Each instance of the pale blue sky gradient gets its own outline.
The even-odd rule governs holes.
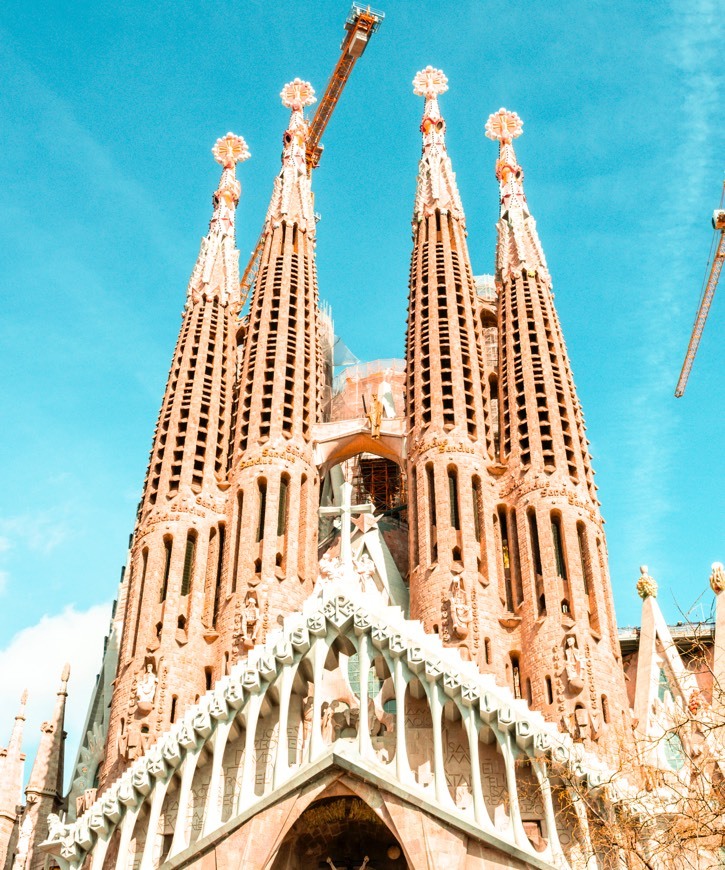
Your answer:
[[[557,305],[585,413],[607,530],[619,623],[636,624],[640,607],[633,588],[642,562],[660,583],[660,603],[673,622],[698,599],[694,618],[709,614],[713,598],[706,583],[711,562],[724,557],[722,343],[725,287],[716,298],[686,396],[675,401],[673,393],[699,296],[723,174],[722,11],[714,0],[597,3],[408,2],[386,2],[386,20],[357,68],[325,135],[326,152],[315,176],[320,294],[332,307],[338,333],[360,359],[403,355],[412,203],[420,144],[421,99],[411,94],[414,72],[430,63],[446,71],[451,89],[440,100],[467,218],[474,272],[492,272],[497,211],[496,146],[482,137],[485,118],[501,106],[518,111],[525,123],[516,149],[554,282]],[[121,2],[61,4],[8,0],[0,13],[3,84],[0,94],[0,279],[2,283],[2,500],[0,506],[0,654],[18,633],[71,604],[80,612],[112,599],[125,556],[189,276],[208,222],[219,169],[209,153],[216,138],[231,130],[246,137],[253,157],[238,170],[243,189],[238,221],[242,266],[258,235],[277,168],[287,114],[278,99],[281,86],[296,75],[311,80],[320,95],[336,59],[348,2]],[[52,649],[53,673],[64,651]]]

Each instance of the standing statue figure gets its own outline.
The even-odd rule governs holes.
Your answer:
[[[367,416],[371,429],[371,434],[374,439],[380,438],[380,430],[382,421],[384,406],[377,394],[370,398],[370,407],[368,411]]]
[[[250,649],[255,645],[257,638],[259,627],[260,610],[256,593],[250,590],[246,594],[241,623],[242,644],[245,649]]]
[[[383,380],[378,387],[377,396],[381,404],[386,419],[392,419],[396,416],[394,400],[391,383],[389,379],[393,371],[389,368],[384,371]]]
[[[461,576],[455,575],[451,584],[450,590],[449,607],[449,615],[453,634],[458,638],[462,640],[468,636],[471,619],[471,608],[469,604]]]
[[[371,587],[375,585],[373,579],[376,570],[374,562],[367,553],[363,553],[355,562],[355,566],[359,579],[361,587],[363,591],[372,591]]]
[[[137,683],[136,692],[137,708],[139,712],[146,713],[152,711],[158,682],[158,678],[155,674],[153,664],[149,661],[145,666],[145,670],[142,676]]]
[[[565,661],[565,670],[570,690],[577,693],[584,687],[582,655],[577,646],[575,635],[570,635],[566,638],[564,655]]]

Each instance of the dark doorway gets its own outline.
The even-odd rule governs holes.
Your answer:
[[[271,870],[331,870],[330,859],[336,870],[359,870],[363,866],[368,870],[407,870],[408,866],[397,839],[369,806],[356,796],[326,798],[315,803],[303,813],[285,837]]]

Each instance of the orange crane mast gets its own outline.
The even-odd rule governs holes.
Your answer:
[[[345,23],[346,34],[340,49],[340,57],[335,67],[309,126],[306,151],[306,161],[308,174],[319,165],[323,147],[320,141],[355,64],[365,51],[371,35],[377,31],[384,17],[384,13],[353,3]],[[240,281],[240,314],[243,310],[257,274],[267,230],[263,229]]]
[[[700,302],[683,365],[675,391],[675,398],[683,396],[694,361],[717,286],[725,259],[725,211],[723,207],[725,200],[725,184],[724,182],[720,206],[713,214],[712,223],[715,233],[713,244],[717,243],[704,290]]]

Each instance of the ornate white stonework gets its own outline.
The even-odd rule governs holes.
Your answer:
[[[497,250],[497,270],[499,275],[519,275],[523,272],[533,274],[537,272],[550,284],[550,278],[546,261],[536,228],[536,223],[529,211],[523,187],[524,173],[517,160],[512,141],[523,133],[523,122],[517,113],[502,108],[489,116],[485,126],[486,137],[499,142],[499,157],[496,163],[495,172],[500,185],[500,213],[499,230],[500,240]]]
[[[423,153],[420,161],[414,213],[415,220],[419,221],[438,210],[445,213],[450,212],[465,225],[465,218],[455,176],[445,145],[445,122],[440,113],[437,96],[447,90],[447,78],[441,70],[429,66],[417,73],[413,81],[414,94],[424,96],[426,101],[421,126],[423,137]]]
[[[230,132],[216,141],[211,151],[215,160],[224,167],[220,181],[213,197],[214,211],[210,222],[209,233],[202,241],[199,255],[191,275],[187,291],[187,308],[218,293],[222,305],[239,303],[239,253],[236,248],[235,233],[235,215],[241,192],[241,186],[235,175],[236,164],[250,158],[250,153],[244,138]]]
[[[314,90],[309,82],[296,79],[284,86],[280,95],[284,106],[292,110],[289,125],[283,136],[282,170],[275,180],[272,197],[266,218],[265,228],[275,227],[284,221],[289,224],[297,223],[301,230],[310,234],[310,238],[314,238],[315,228],[315,217],[309,176],[306,163],[306,148],[308,132],[308,125],[303,114],[304,108],[315,102]]]
[[[306,780],[308,768],[335,765],[356,770],[356,776],[401,788],[431,815],[443,811],[450,823],[463,825],[525,862],[548,868],[568,868],[558,839],[554,805],[549,788],[541,786],[542,811],[549,835],[543,850],[536,850],[524,831],[518,782],[520,762],[526,760],[539,783],[547,783],[549,764],[562,765],[585,787],[599,789],[608,773],[602,762],[588,754],[535,711],[461,657],[457,649],[443,646],[439,636],[426,634],[419,622],[405,619],[401,609],[384,605],[378,593],[365,593],[346,578],[331,581],[306,601],[301,611],[285,616],[283,627],[272,632],[192,707],[112,784],[73,825],[64,825],[54,816],[45,846],[64,870],[79,868],[89,856],[93,867],[101,867],[111,839],[118,835],[116,867],[125,867],[132,842],[146,843],[133,861],[151,869],[190,848],[192,818],[186,808],[203,809],[201,836],[212,835],[221,825],[279,797]],[[430,745],[443,746],[443,705],[452,701],[460,718],[460,736],[474,772],[488,750],[478,737],[484,731],[493,741],[506,795],[493,818],[483,797],[487,785],[475,774],[469,785],[450,793],[448,765],[459,771],[458,758],[437,751],[430,763],[422,760],[413,732],[380,706],[380,695],[371,697],[366,676],[377,658],[384,664],[399,711],[405,708],[406,687],[418,679],[423,693],[416,715],[431,729]],[[360,678],[354,690],[327,687],[331,655],[340,647],[340,640],[358,656]],[[161,853],[158,837],[137,828],[143,818],[158,820],[163,812],[173,834],[168,856]],[[291,753],[287,741],[269,741],[262,710],[273,702],[275,728],[295,735],[296,751]],[[294,676],[306,658],[311,676],[303,697],[294,696],[301,709],[293,716]],[[173,801],[178,810],[167,816],[167,790],[177,770],[182,773]],[[221,798],[226,783],[236,783],[231,806],[222,814]],[[200,779],[193,774],[206,746],[211,760]],[[227,755],[227,744],[234,739],[241,742],[237,751]],[[234,721],[247,723],[241,734],[231,731]],[[232,767],[222,767],[224,758],[231,759]]]

